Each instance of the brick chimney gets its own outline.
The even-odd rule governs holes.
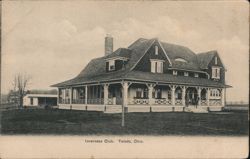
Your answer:
[[[105,55],[107,55],[113,52],[113,37],[111,35],[107,34],[105,38]]]

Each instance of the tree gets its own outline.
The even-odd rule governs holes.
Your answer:
[[[19,105],[19,108],[22,108],[23,106],[23,98],[25,95],[27,87],[30,83],[31,77],[29,75],[25,74],[18,73],[20,74],[15,75],[13,83],[14,91],[15,93],[16,91],[18,96],[19,102],[18,101]]]

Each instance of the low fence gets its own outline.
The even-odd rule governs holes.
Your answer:
[[[0,108],[1,111],[6,110],[14,109],[18,109],[18,105],[15,103],[1,103]]]

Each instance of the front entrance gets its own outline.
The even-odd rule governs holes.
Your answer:
[[[187,87],[185,98],[185,102],[186,106],[194,105],[198,105],[198,96],[197,89],[193,87],[189,87],[188,89]]]

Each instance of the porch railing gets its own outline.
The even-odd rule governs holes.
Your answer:
[[[200,103],[201,106],[207,106],[207,100],[201,100]]]
[[[121,105],[122,103],[122,98],[108,98],[107,100],[107,104],[110,105]]]
[[[149,104],[149,99],[142,99],[132,98],[129,100],[129,104],[143,105],[148,104]]]
[[[73,99],[72,102],[72,104],[85,104],[85,99]]]
[[[62,104],[70,104],[70,99],[59,99],[59,103]]]
[[[182,105],[182,100],[180,99],[176,99],[175,101],[175,105]]]
[[[171,105],[171,101],[166,99],[151,99],[155,102],[152,103],[159,105]]]
[[[209,103],[210,106],[221,106],[222,105],[221,100],[210,100]]]
[[[104,99],[102,98],[95,98],[93,99],[87,99],[87,103],[90,104],[104,104]]]

